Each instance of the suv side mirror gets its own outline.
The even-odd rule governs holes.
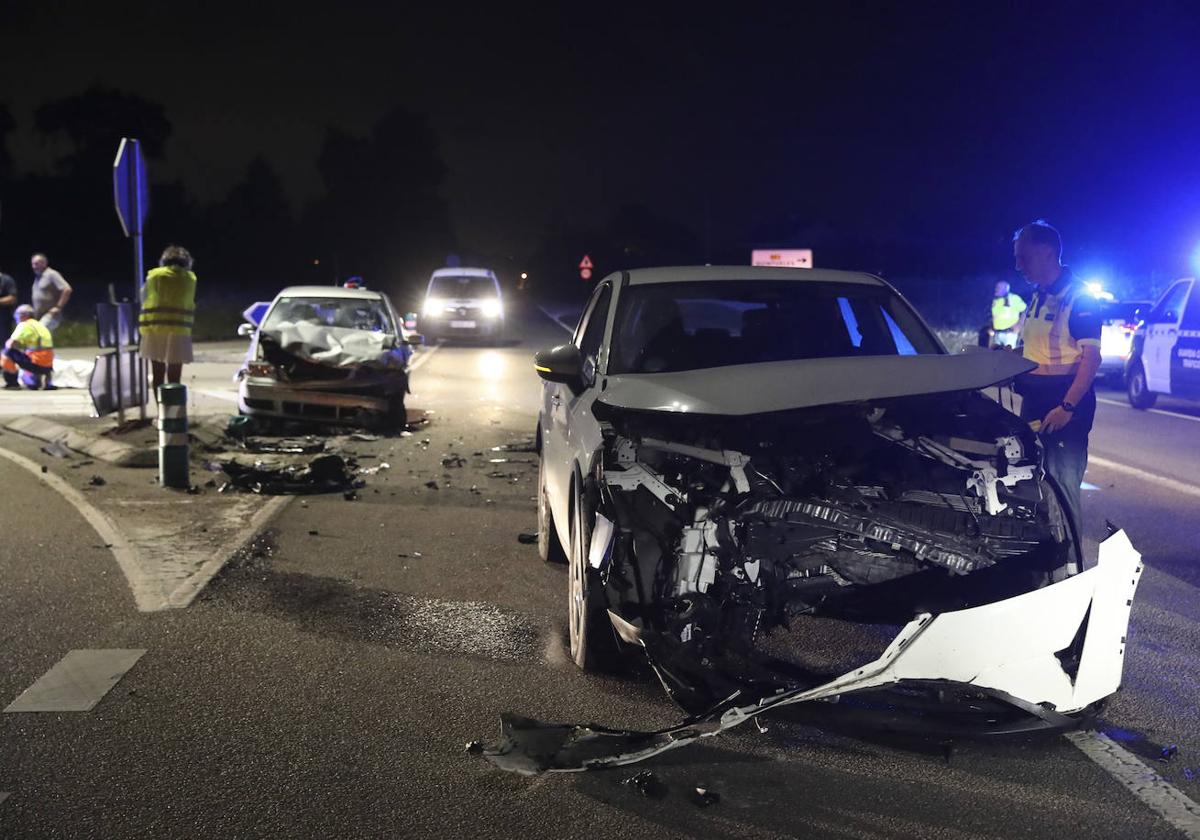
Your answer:
[[[247,337],[251,335],[255,332],[256,328],[253,324],[247,323],[241,323],[237,329],[237,335],[241,337]]]
[[[535,368],[539,376],[544,380],[568,385],[573,390],[581,390],[583,386],[583,358],[580,349],[571,344],[563,344],[550,349],[540,351],[535,356]]]

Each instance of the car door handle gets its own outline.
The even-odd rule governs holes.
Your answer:
[[[555,395],[551,397],[551,404],[556,407],[560,405],[562,401],[560,395]]]

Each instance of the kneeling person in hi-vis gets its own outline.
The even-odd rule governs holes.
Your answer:
[[[31,389],[53,389],[51,382],[54,361],[53,340],[50,330],[34,317],[34,310],[32,306],[25,304],[17,307],[14,316],[18,323],[10,338],[6,341],[0,362],[6,389],[17,389],[22,384]]]
[[[141,334],[140,355],[151,362],[153,386],[156,402],[159,396],[159,388],[164,382],[179,383],[181,379],[182,365],[193,361],[191,333],[194,321],[196,277],[191,270],[193,261],[189,252],[183,247],[172,245],[163,250],[159,266],[149,272],[142,291],[142,306],[139,317],[139,329]]]

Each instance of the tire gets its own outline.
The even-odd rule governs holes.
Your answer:
[[[588,564],[587,557],[594,516],[587,503],[585,494],[576,493],[571,518],[568,578],[568,628],[571,657],[578,667],[586,672],[610,672],[616,670],[620,658],[617,639],[607,614],[607,605],[599,575]]]
[[[1144,367],[1139,361],[1131,367],[1127,380],[1127,394],[1129,403],[1136,409],[1145,410],[1153,407],[1157,399],[1157,394],[1148,390]]]
[[[562,546],[556,530],[545,484],[544,471],[544,461],[539,452],[537,527],[538,538],[537,543],[538,554],[544,562],[555,564],[566,564],[568,560],[567,555]]]

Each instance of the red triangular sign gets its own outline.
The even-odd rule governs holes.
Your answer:
[[[578,267],[582,270],[587,269],[591,269],[594,267],[589,255],[585,255]]]

